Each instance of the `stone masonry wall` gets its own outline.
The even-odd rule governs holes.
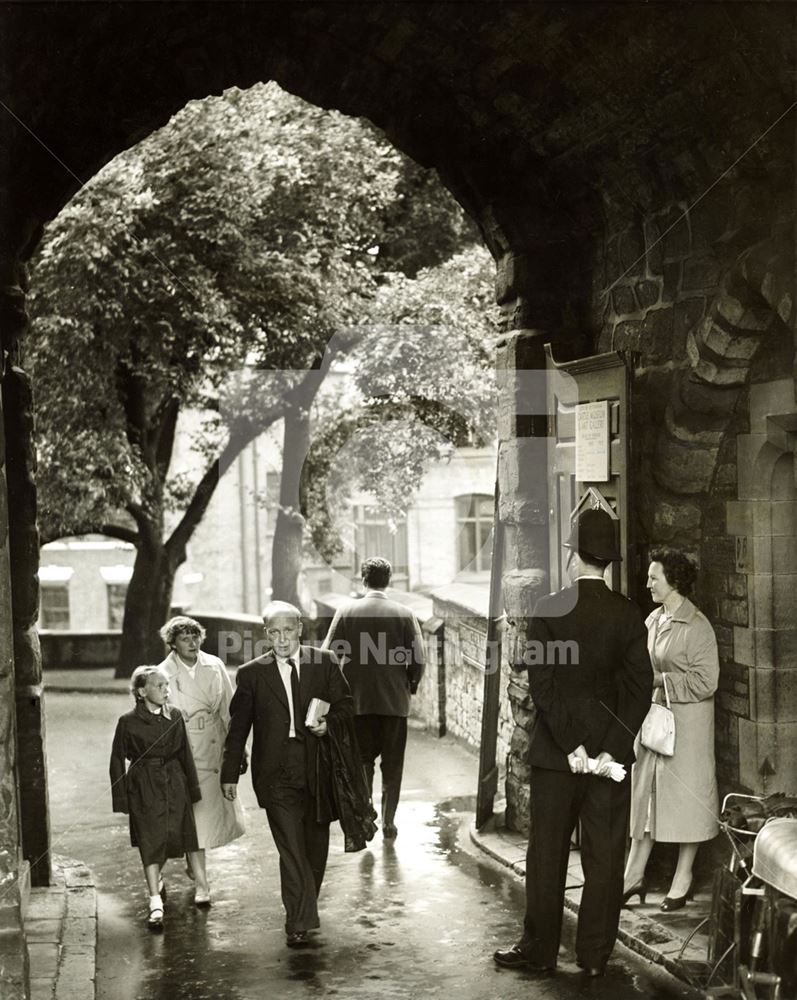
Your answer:
[[[21,859],[19,804],[15,778],[17,753],[16,744],[15,689],[11,603],[12,599],[9,568],[9,521],[6,501],[5,440],[2,417],[2,398],[0,394],[0,995],[10,997],[22,996],[28,973],[28,958],[22,927],[21,901],[23,877]]]
[[[32,434],[33,422],[32,394],[29,378],[20,368],[12,366],[5,373],[2,386],[7,449],[7,474],[10,517],[10,550],[14,641],[13,646],[16,698],[17,736],[20,808],[24,855],[31,865],[31,881],[34,886],[48,885],[50,878],[50,833],[48,803],[44,701],[40,646],[36,625],[38,617],[38,560],[39,542],[36,518],[35,453]]]
[[[435,599],[434,604],[434,617],[424,625],[427,656],[426,670],[417,695],[412,704],[412,714],[438,735],[449,733],[476,749],[480,746],[484,689],[487,621],[469,608]],[[506,768],[514,726],[507,690],[510,680],[510,669],[506,657],[502,656],[501,668],[502,676],[497,746],[497,761],[502,776]]]
[[[446,734],[446,682],[444,652],[444,625],[442,619],[433,616],[422,624],[426,663],[424,673],[415,695],[411,701],[411,715],[422,722],[427,730],[440,737]]]
[[[637,525],[642,562],[635,568],[636,595],[647,611],[651,606],[643,587],[648,546],[670,543],[694,556],[700,565],[696,601],[715,627],[721,659],[721,679],[716,701],[716,731],[719,779],[723,789],[739,788],[738,719],[750,717],[748,669],[734,661],[733,628],[748,626],[747,578],[737,565],[735,541],[726,530],[726,503],[737,496],[736,437],[748,427],[748,384],[793,367],[793,305],[791,251],[792,202],[788,192],[777,191],[777,163],[772,165],[773,184],[768,191],[741,172],[719,184],[693,209],[688,200],[673,202],[630,219],[610,208],[602,262],[596,269],[594,300],[599,331],[596,350],[629,350],[635,357],[633,441]]]
[[[702,190],[669,180],[660,192],[628,174],[624,196],[607,184],[603,191],[603,236],[596,241],[591,298],[593,341],[585,353],[629,351],[634,370],[631,437],[635,530],[640,558],[631,575],[631,593],[647,613],[652,607],[645,588],[648,549],[655,545],[671,544],[694,556],[701,568],[695,598],[716,629],[722,671],[716,701],[716,746],[721,790],[740,789],[740,721],[751,719],[750,670],[734,659],[734,631],[750,626],[747,574],[737,557],[736,538],[728,532],[727,504],[737,498],[737,439],[749,428],[749,387],[793,370],[794,328],[793,201],[788,168],[791,146],[787,143],[754,152],[753,162]],[[509,691],[518,727],[513,736],[507,783],[507,823],[519,829],[527,829],[528,774],[526,756],[533,711],[523,677],[514,677]],[[523,567],[545,566],[540,553],[528,554],[517,547],[517,569],[504,575],[504,603],[520,638],[523,620],[545,582]],[[540,520],[536,505],[528,504],[518,515],[506,519],[531,529]],[[518,469],[533,468],[535,438],[510,440],[505,450],[531,448],[531,458],[518,463]],[[519,472],[502,493],[518,498],[528,491]],[[524,368],[522,351],[515,350],[515,367]],[[628,190],[635,192],[639,201],[629,210]],[[504,426],[513,431],[512,416],[505,416]],[[511,383],[511,364],[504,366]]]

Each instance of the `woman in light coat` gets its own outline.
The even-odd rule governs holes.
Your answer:
[[[188,864],[187,871],[196,881],[195,904],[202,906],[211,904],[206,869],[205,849],[224,845],[241,836],[245,831],[243,812],[239,800],[229,801],[221,794],[220,773],[225,741],[229,724],[229,706],[233,691],[226,669],[220,659],[204,652],[200,648],[206,632],[198,622],[185,616],[176,616],[164,625],[159,634],[171,651],[159,666],[168,676],[170,683],[169,703],[181,712],[185,720],[190,744],[200,783],[201,799],[193,805],[199,849]]]
[[[685,555],[669,548],[652,552],[647,584],[653,600],[661,606],[647,618],[648,648],[654,671],[654,700],[665,704],[663,686],[665,677],[675,721],[675,754],[669,758],[637,744],[637,760],[632,772],[631,847],[625,871],[624,902],[636,894],[643,903],[646,890],[644,878],[645,869],[654,841],[680,843],[678,861],[670,889],[660,908],[666,912],[683,907],[691,896],[693,863],[700,843],[718,835],[718,803],[714,743],[714,694],[718,685],[719,665],[716,637],[709,621],[689,599],[696,575],[695,567]]]

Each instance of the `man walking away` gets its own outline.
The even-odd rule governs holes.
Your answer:
[[[408,607],[388,598],[385,592],[392,575],[392,565],[384,558],[376,557],[363,561],[361,573],[366,595],[351,601],[336,612],[323,646],[339,656],[354,699],[355,729],[371,795],[373,795],[373,777],[376,758],[381,757],[382,789],[381,815],[384,839],[394,839],[397,835],[395,816],[400,794],[411,696],[416,691],[424,669],[423,637],[416,617]]]

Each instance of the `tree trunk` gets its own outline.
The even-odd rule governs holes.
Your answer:
[[[298,591],[298,582],[303,560],[304,519],[300,511],[299,487],[302,468],[309,449],[310,435],[310,418],[307,409],[288,411],[285,417],[283,451],[279,504],[272,549],[272,599],[290,602],[303,610]]]
[[[140,506],[128,509],[138,526],[136,560],[126,596],[120,655],[116,671],[116,678],[128,678],[137,665],[160,662],[164,656],[164,646],[158,634],[160,627],[168,620],[176,571],[186,558],[186,547],[206,511],[220,478],[242,450],[255,437],[255,430],[249,429],[247,433],[239,433],[228,442],[219,458],[212,462],[203,475],[185,512],[167,540],[163,540],[164,522],[150,519]],[[165,442],[160,441],[161,458],[164,463],[169,454]],[[170,440],[174,436],[176,420],[171,420],[169,432]],[[115,529],[115,537],[124,537]],[[162,467],[158,474],[164,475]]]
[[[165,648],[158,634],[159,629],[168,619],[176,570],[184,560],[171,553],[163,542],[150,540],[139,544],[125,603],[120,655],[115,674],[116,678],[128,678],[137,665],[158,663],[164,658]]]

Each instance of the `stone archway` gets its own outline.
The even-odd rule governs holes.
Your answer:
[[[24,265],[42,226],[105,161],[162,124],[190,99],[271,78],[313,103],[370,118],[395,144],[424,165],[433,167],[478,224],[497,262],[496,292],[508,330],[497,360],[505,389],[500,448],[508,492],[500,513],[510,539],[512,579],[506,590],[521,614],[545,583],[539,568],[547,565],[547,504],[543,486],[529,478],[527,457],[545,431],[534,418],[518,417],[513,404],[513,371],[542,366],[544,341],[558,338],[582,353],[600,346],[606,290],[622,271],[634,268],[634,240],[608,245],[613,212],[633,219],[690,203],[743,153],[750,162],[755,237],[736,234],[747,245],[772,235],[772,209],[759,194],[793,180],[793,134],[787,125],[769,134],[765,148],[754,145],[763,128],[776,121],[793,98],[795,10],[787,5],[578,4],[307,3],[122,3],[8,4],[2,9],[6,74],[19,88],[0,111],[0,147],[4,154],[0,204],[0,332],[13,587],[14,662],[0,663],[0,683],[16,674],[17,695],[41,714],[40,669],[35,631],[37,545],[30,395],[21,366],[20,336],[24,330]],[[717,408],[719,395],[687,377],[680,399],[671,406],[670,434],[677,450],[694,430],[684,411]],[[46,819],[41,723],[28,746],[23,813]],[[0,881],[15,877],[17,835],[13,796],[0,799],[0,848]],[[0,745],[5,775],[16,765],[12,721],[0,716]],[[694,338],[700,360],[715,363],[716,334],[708,327]],[[659,323],[651,323],[646,335],[653,355],[671,352]],[[723,468],[723,441],[690,442],[719,448],[716,468]],[[637,304],[650,301],[656,282],[639,289]],[[658,285],[667,288],[666,267]]]
[[[787,241],[767,238],[746,249],[722,275],[705,315],[686,331],[686,363],[673,377],[665,400],[661,404],[661,420],[648,456],[650,480],[657,485],[640,510],[644,537],[659,543],[672,543],[691,550],[699,558],[702,548],[709,558],[714,533],[706,522],[706,498],[716,492],[718,484],[730,488],[728,464],[736,465],[732,452],[740,420],[744,421],[749,383],[755,372],[757,359],[774,346],[791,361],[793,334],[797,327],[794,299],[793,249]]]

